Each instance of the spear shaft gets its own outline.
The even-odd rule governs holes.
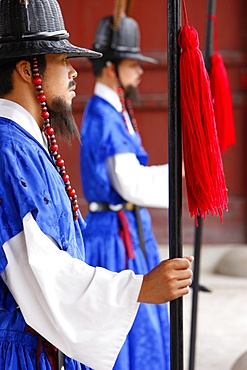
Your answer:
[[[199,283],[200,261],[202,234],[203,219],[199,215],[198,220],[198,225],[195,229],[194,252],[194,260],[193,283],[192,308],[191,315],[191,322],[190,343],[189,366],[189,370],[194,370],[195,364],[196,340],[197,317],[198,295],[199,290],[201,290]],[[215,15],[216,0],[208,0],[207,5],[207,22],[206,27],[205,50],[204,59],[206,68],[209,73],[210,69],[210,59],[212,54],[213,44],[213,34],[214,26],[213,21],[211,16]],[[204,288],[203,291],[208,291],[208,289]]]
[[[182,257],[181,214],[182,216],[182,151],[180,105],[179,63],[180,50],[178,44],[178,35],[180,28],[181,20],[181,4],[180,0],[168,0],[168,148],[169,170],[169,258]],[[183,370],[183,302],[182,297],[170,302],[170,338],[171,370]]]

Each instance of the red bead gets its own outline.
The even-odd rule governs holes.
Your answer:
[[[63,180],[66,184],[68,182],[70,178],[69,177],[66,173],[63,175],[62,176]]]
[[[46,100],[46,96],[43,94],[39,94],[37,98],[39,101],[40,102],[45,102]]]
[[[61,158],[60,158],[56,161],[56,165],[59,167],[63,166],[64,164],[64,160]]]
[[[33,79],[33,83],[36,85],[41,85],[42,83],[42,79],[40,77],[36,77]]]
[[[47,111],[43,111],[41,114],[42,118],[44,119],[48,119],[49,117],[49,112]]]
[[[73,209],[74,211],[78,211],[79,209],[79,205],[77,204],[75,205],[73,205]]]
[[[76,194],[75,189],[71,188],[68,192],[68,194],[71,198],[72,197]]]
[[[49,136],[53,135],[54,133],[54,129],[53,128],[49,126],[49,128],[48,126],[45,130],[45,133]]]
[[[46,97],[42,88],[42,80],[39,74],[37,58],[33,58],[33,66],[32,70],[33,74],[33,82],[35,86],[36,90],[38,94],[36,99],[40,102],[41,110],[41,116],[44,121],[45,133],[49,142],[49,148],[54,159],[59,172],[65,184],[65,188],[69,198],[70,198],[72,205],[73,215],[73,219],[76,220],[79,218],[79,212],[78,214],[79,206],[77,200],[76,191],[72,188],[70,184],[69,177],[66,173],[64,164],[64,160],[61,157],[57,152],[58,148],[55,137],[54,133],[54,129],[50,125],[50,121],[49,119],[50,115],[47,109],[46,104]]]
[[[57,152],[58,148],[58,145],[57,144],[53,144],[50,146],[50,150],[53,152]]]
[[[79,218],[79,214],[76,212],[74,212],[73,215],[74,216],[73,219],[76,220]]]

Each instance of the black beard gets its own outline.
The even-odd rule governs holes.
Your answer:
[[[71,141],[75,136],[80,140],[80,134],[73,115],[72,110],[72,106],[66,103],[65,99],[58,97],[54,97],[52,101],[51,107],[47,107],[50,114],[51,125],[54,129],[55,133],[56,134],[67,141],[69,144]]]
[[[141,104],[141,100],[139,92],[137,88],[131,85],[128,85],[124,90],[125,94],[125,98],[131,99],[130,100],[132,104],[140,106]]]

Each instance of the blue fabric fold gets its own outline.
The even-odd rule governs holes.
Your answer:
[[[106,159],[119,153],[134,153],[141,165],[147,165],[148,155],[142,146],[140,134],[130,135],[125,125],[122,114],[116,111],[114,107],[103,99],[94,95],[89,101],[84,112],[81,130],[82,143],[80,156],[81,164],[81,175],[84,194],[88,202],[104,202],[112,204],[124,203],[126,201],[112,188],[107,172]],[[117,359],[114,370],[170,370],[170,330],[167,305],[155,305],[141,304],[132,328]],[[83,233],[85,246],[86,262],[93,266],[101,266],[113,271],[118,272],[126,268],[126,251],[119,233],[119,227],[117,213],[112,211],[104,211],[102,212],[88,213],[86,217],[87,226]],[[124,211],[128,221],[134,250],[135,259],[128,259],[127,266],[137,274],[145,274],[160,262],[157,243],[153,234],[150,215],[147,209],[141,208],[140,213],[147,255],[146,260],[140,247],[136,219],[132,211]]]

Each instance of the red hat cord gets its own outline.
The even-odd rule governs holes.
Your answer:
[[[234,125],[234,120],[232,102],[232,98],[231,91],[226,69],[224,65],[223,59],[219,53],[218,44],[216,17],[211,15],[210,17],[214,22],[214,53],[211,58],[210,77],[211,88],[212,96],[214,103],[214,108],[216,124],[220,148],[222,153],[226,151],[229,146],[236,144],[236,139]]]
[[[181,29],[178,41],[181,48],[180,67],[181,118],[182,124],[183,147],[186,183],[189,211],[191,216],[196,218],[197,223],[197,215],[205,218],[207,214],[219,215],[222,223],[223,210],[227,210],[227,204],[228,200],[222,161],[216,127],[209,77],[206,70],[202,54],[199,48],[199,40],[197,31],[193,28],[189,26],[187,16],[185,4],[185,0],[182,1],[185,24]]]
[[[66,172],[64,161],[58,153],[58,147],[55,135],[54,130],[51,126],[49,117],[50,115],[48,111],[46,101],[46,97],[42,89],[42,80],[39,73],[37,58],[34,57],[32,63],[32,68],[33,82],[36,88],[37,94],[38,94],[37,98],[40,104],[41,108],[41,116],[44,120],[44,131],[48,141],[49,147],[50,152],[53,158],[58,171],[62,178],[65,185],[65,189],[69,198],[71,202],[74,221],[79,218],[79,207],[77,199],[76,191],[71,186],[68,174]]]

